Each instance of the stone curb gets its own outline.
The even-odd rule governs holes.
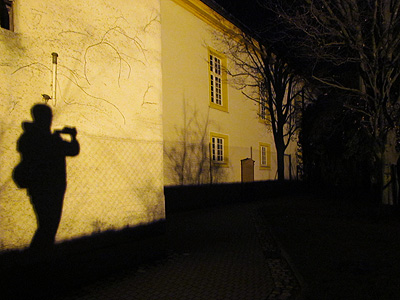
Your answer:
[[[266,300],[288,299],[301,299],[302,290],[300,282],[302,281],[296,273],[289,262],[287,253],[283,251],[281,246],[273,235],[269,227],[258,211],[254,211],[253,216],[254,221],[261,246],[266,259],[269,270],[273,279],[273,288]]]

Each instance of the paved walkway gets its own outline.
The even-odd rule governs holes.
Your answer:
[[[190,299],[203,300],[239,300],[292,299],[292,295],[298,290],[293,274],[286,262],[281,256],[269,234],[267,228],[257,214],[257,203],[250,204],[239,204],[190,212],[181,213],[167,216],[168,223],[167,234],[169,258],[132,270],[128,270],[74,291],[62,298],[57,298],[64,300],[114,300],[134,299],[147,300],[186,300]]]

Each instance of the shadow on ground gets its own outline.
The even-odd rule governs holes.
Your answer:
[[[267,200],[275,198],[279,196],[288,196],[292,195],[303,194],[307,188],[303,183],[296,181],[285,181],[281,182],[275,181],[259,181],[261,182],[222,184],[183,186],[168,186],[164,188],[167,215],[171,213],[200,209],[243,202],[250,202],[260,200]]]
[[[0,291],[2,299],[52,299],[54,295],[61,294],[70,289],[85,285],[116,272],[129,268],[134,268],[139,264],[165,256],[165,220],[153,224],[129,228],[119,231],[108,231],[55,245],[52,251],[47,253],[35,254],[28,250],[4,252],[0,256],[0,270],[1,274],[0,285]]]
[[[400,218],[396,207],[385,207],[369,202],[365,198],[353,199],[341,197],[329,198],[311,195],[307,197],[280,197],[263,204],[262,215],[271,228],[276,238],[289,255],[291,263],[303,279],[304,299],[399,299],[400,291]]]

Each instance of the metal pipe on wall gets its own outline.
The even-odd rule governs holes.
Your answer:
[[[52,98],[51,96],[53,105],[56,105],[56,93],[57,75],[57,60],[58,54],[54,52],[52,54]]]

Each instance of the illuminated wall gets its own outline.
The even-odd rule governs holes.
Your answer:
[[[133,1],[129,0],[106,1],[102,0],[81,1],[69,0],[14,0],[14,33],[0,28],[0,169],[0,250],[17,249],[28,246],[36,227],[35,215],[25,190],[17,188],[11,177],[12,171],[20,159],[15,145],[22,131],[21,121],[31,120],[30,109],[36,103],[43,102],[42,94],[52,95],[52,61],[51,52],[58,53],[57,101],[49,101],[54,113],[53,128],[61,128],[65,125],[76,126],[81,147],[80,155],[67,159],[68,185],[64,201],[62,218],[56,238],[58,242],[98,232],[149,223],[165,218],[163,188],[163,152],[161,86],[161,47],[160,4],[158,0]]]
[[[272,133],[266,129],[265,123],[260,122],[258,114],[258,104],[251,101],[243,95],[241,91],[234,87],[229,76],[226,94],[228,103],[226,110],[215,109],[210,103],[209,71],[208,58],[210,51],[224,52],[223,44],[216,42],[215,33],[219,31],[221,26],[233,26],[199,0],[161,0],[162,24],[163,109],[165,151],[165,157],[164,172],[166,185],[207,183],[211,180],[215,182],[241,182],[241,160],[251,156],[255,160],[254,175],[254,180],[267,180],[275,178],[276,170],[276,156]],[[225,135],[228,140],[228,163],[213,174],[213,179],[208,176],[210,161],[204,158],[204,153],[209,153],[208,147],[209,137],[213,133]],[[259,151],[260,143],[271,145],[270,168],[261,167]],[[234,64],[226,57],[228,70]],[[296,149],[293,147],[289,150],[295,153]],[[206,147],[198,146],[206,142]],[[296,159],[294,153],[291,158]]]

